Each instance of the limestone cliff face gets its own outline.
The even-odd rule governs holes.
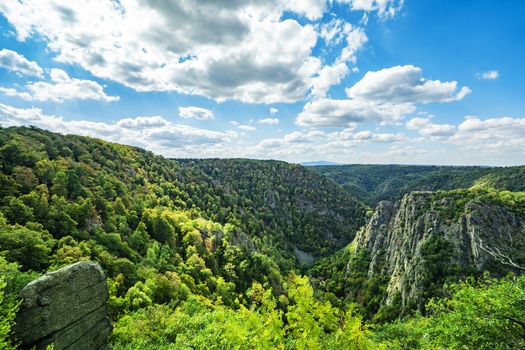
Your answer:
[[[382,304],[387,305],[397,304],[401,312],[407,308],[423,308],[426,300],[447,281],[458,277],[486,272],[496,275],[502,275],[511,271],[519,273],[525,272],[525,211],[512,209],[500,202],[490,201],[480,197],[466,198],[453,198],[441,197],[431,192],[412,192],[395,204],[386,201],[380,202],[368,223],[356,236],[353,247],[357,251],[363,250],[369,261],[368,278],[385,276],[388,282]]]
[[[21,348],[26,349],[34,348],[39,349],[45,349],[47,345],[53,344],[55,350],[68,349],[108,349],[108,339],[111,329],[106,302],[109,296],[108,289],[102,270],[98,264],[90,262],[80,262],[47,274],[31,282],[21,291],[20,296],[22,303],[17,317],[14,331],[15,335],[21,342]]]

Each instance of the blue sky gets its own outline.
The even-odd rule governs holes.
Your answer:
[[[54,1],[23,0],[0,3],[0,126],[34,125],[57,132],[81,134],[142,147],[170,157],[230,157],[269,158],[297,162],[320,160],[353,163],[466,164],[503,165],[525,164],[525,64],[524,1],[364,0],[240,1],[176,1],[126,0]]]

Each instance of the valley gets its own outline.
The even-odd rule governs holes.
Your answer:
[[[0,344],[7,348],[17,343],[10,332],[17,312],[17,295],[30,280],[80,261],[91,261],[101,265],[109,290],[108,308],[113,329],[109,339],[114,349],[169,348],[403,349],[442,348],[510,349],[525,346],[519,321],[525,319],[523,307],[525,278],[525,167],[490,168],[383,165],[335,165],[307,167],[286,162],[245,159],[168,159],[145,150],[86,137],[59,134],[32,127],[0,128]]]

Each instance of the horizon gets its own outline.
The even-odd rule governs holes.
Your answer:
[[[525,52],[525,26],[520,15],[525,13],[524,1],[458,3],[453,1],[375,0],[311,0],[304,2],[273,0],[262,4],[251,1],[232,3],[187,1],[147,3],[136,0],[117,2],[106,0],[80,2],[27,0],[0,4],[0,127],[33,125],[50,131],[88,136],[143,148],[169,158],[230,158],[275,159],[297,164],[322,161],[353,165],[477,166],[484,167],[519,166],[525,164],[525,67],[521,62]]]

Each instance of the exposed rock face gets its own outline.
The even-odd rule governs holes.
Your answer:
[[[525,216],[524,211],[516,211],[502,204],[476,198],[458,201],[458,198],[437,198],[433,192],[412,192],[395,204],[385,201],[381,202],[366,226],[357,235],[354,242],[355,249],[364,251],[369,260],[368,277],[387,276],[388,283],[382,305],[398,304],[401,312],[407,308],[423,309],[425,301],[432,295],[432,288],[441,288],[446,279],[485,272],[500,276],[512,271],[519,273],[525,272]]]
[[[67,349],[108,349],[108,337],[111,331],[111,327],[106,303],[108,299],[108,288],[102,270],[98,264],[91,262],[80,262],[45,275],[31,282],[20,293],[22,304],[16,320],[15,335],[22,342],[21,347],[27,349],[34,347],[38,349],[45,349],[46,345],[53,344],[56,350]]]

